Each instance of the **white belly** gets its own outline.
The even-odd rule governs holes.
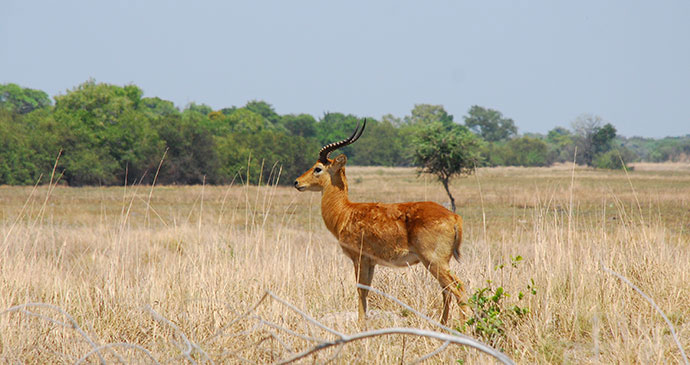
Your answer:
[[[387,266],[404,267],[414,265],[420,262],[419,258],[416,254],[412,252],[408,252],[406,255],[400,256],[395,259],[395,260],[387,262],[381,262],[381,264]]]

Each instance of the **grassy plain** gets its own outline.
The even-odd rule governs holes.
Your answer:
[[[314,345],[298,335],[273,328],[267,321],[308,337],[334,338],[270,297],[245,317],[241,316],[269,290],[327,325],[346,333],[361,332],[356,319],[356,296],[353,268],[321,221],[318,193],[300,193],[288,187],[235,185],[231,186],[135,186],[126,188],[0,187],[0,363],[72,363],[87,355],[95,345],[113,344],[102,353],[105,361],[148,362],[152,358],[159,362],[212,361],[218,363],[273,362]],[[639,295],[601,267],[601,263],[629,279],[652,298],[671,320],[687,353],[690,344],[690,164],[639,164],[630,174],[570,167],[480,169],[478,175],[454,180],[452,190],[465,223],[461,262],[450,265],[471,291],[492,282],[515,294],[533,279],[538,291],[520,302],[531,310],[524,320],[507,324],[504,339],[497,345],[518,363],[679,363],[682,358],[662,317]],[[351,200],[389,202],[425,200],[447,203],[443,189],[433,178],[405,168],[347,167]],[[317,353],[304,361],[385,364],[412,361],[441,345],[437,340],[392,334],[360,341]],[[420,265],[406,269],[378,268],[372,285],[438,320],[441,307],[440,287]],[[369,329],[401,326],[436,329],[381,295],[371,294]],[[427,362],[485,363],[489,358],[473,350],[451,346]],[[495,269],[519,254],[525,259],[515,268]],[[27,303],[42,303],[54,306],[15,307]],[[99,359],[93,354],[83,360],[92,364]],[[455,302],[450,317],[458,318]]]

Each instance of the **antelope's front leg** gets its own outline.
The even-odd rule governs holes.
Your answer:
[[[370,286],[373,278],[375,265],[370,259],[362,257],[363,258],[352,259],[355,267],[355,273],[358,283],[363,285]],[[360,324],[362,324],[366,318],[367,302],[367,296],[369,291],[361,288],[357,288],[359,296],[358,317]]]

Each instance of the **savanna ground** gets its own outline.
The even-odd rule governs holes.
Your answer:
[[[101,353],[105,361],[150,362],[152,358],[160,362],[214,361],[219,363],[272,362],[315,345],[292,333],[270,327],[268,321],[308,337],[334,338],[271,297],[265,300],[246,316],[242,315],[262,298],[267,289],[327,325],[347,334],[363,331],[357,323],[354,269],[320,219],[319,193],[299,193],[289,187],[235,185],[231,186],[131,186],[126,188],[0,187],[0,363],[72,363],[86,356],[96,345],[115,344]],[[638,164],[631,173],[594,170],[564,165],[550,168],[496,168],[479,170],[476,176],[454,180],[452,188],[465,223],[461,262],[450,265],[472,293],[477,288],[500,285],[513,296],[505,299],[507,307],[518,302],[517,295],[533,279],[537,292],[518,301],[530,313],[505,324],[505,333],[494,344],[519,363],[679,363],[682,357],[663,319],[644,298],[602,268],[602,264],[626,277],[653,298],[670,319],[687,353],[690,341],[690,164]],[[388,202],[426,200],[447,203],[444,190],[431,176],[418,176],[412,168],[347,167],[351,200]],[[318,352],[302,361],[385,364],[411,361],[439,347],[438,340],[389,334]],[[438,319],[441,307],[440,287],[428,272],[419,265],[406,269],[378,268],[372,286],[400,299],[422,313]],[[371,316],[366,328],[409,327],[439,330],[390,300],[372,293],[369,297]],[[427,362],[485,363],[491,358],[468,348],[451,346]],[[512,256],[524,258],[515,268],[509,265]],[[44,303],[54,306],[15,307],[27,303]],[[458,306],[453,302],[451,318],[458,319]],[[99,356],[89,355],[85,362],[96,363]]]

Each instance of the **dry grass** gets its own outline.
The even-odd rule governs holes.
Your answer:
[[[33,191],[32,187],[0,187],[0,310],[36,301],[61,307],[96,344],[127,343],[147,349],[158,362],[183,361],[184,335],[199,348],[191,353],[194,360],[237,364],[242,357],[261,364],[288,357],[275,337],[260,341],[270,333],[266,328],[250,331],[256,323],[250,317],[227,326],[269,290],[323,322],[344,333],[358,333],[353,268],[321,221],[318,194],[299,193],[290,188],[265,186],[195,187],[151,187],[105,188],[73,188],[40,186]],[[514,294],[533,278],[538,292],[524,303],[532,312],[524,322],[509,325],[503,348],[517,363],[676,363],[682,360],[665,323],[648,302],[599,266],[600,262],[630,279],[657,302],[674,324],[683,347],[690,349],[690,168],[686,165],[646,165],[630,173],[598,171],[572,167],[482,169],[477,176],[455,180],[453,189],[465,227],[461,264],[450,264],[471,290],[485,285],[488,278]],[[46,306],[0,314],[0,363],[71,363],[88,353],[92,347],[79,332],[70,327],[66,315]],[[442,188],[430,176],[417,176],[412,168],[352,168],[348,168],[351,200],[388,202],[418,200],[447,201]],[[372,285],[436,319],[440,313],[440,287],[421,265],[406,270],[378,268]],[[440,345],[434,340],[392,335],[347,344],[334,360],[338,363],[395,363],[413,360]],[[369,298],[374,313],[368,328],[407,326],[429,329],[431,325],[374,293]],[[253,314],[309,336],[329,337],[276,301],[265,301]],[[451,347],[429,361],[481,363],[489,359],[470,349]],[[120,347],[102,353],[106,361],[150,361],[142,350]],[[526,258],[517,269],[498,271],[494,267],[518,254]],[[281,339],[297,351],[306,348],[306,341],[282,332]],[[323,363],[337,352],[333,348],[308,359]],[[95,354],[86,360],[97,362]]]

